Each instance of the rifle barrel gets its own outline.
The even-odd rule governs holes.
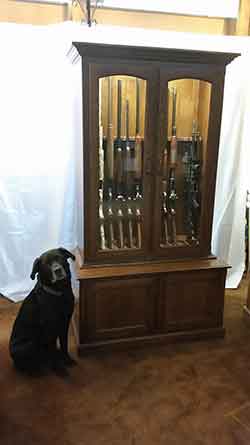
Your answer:
[[[137,181],[140,181],[142,173],[142,139],[140,133],[140,82],[139,78],[136,78],[136,126],[135,130],[136,134],[135,141],[135,158],[134,156],[135,164],[135,177]]]
[[[173,100],[172,117],[172,136],[176,136],[176,107],[177,95],[177,91],[175,86],[173,89]]]
[[[136,78],[136,125],[135,134],[138,135],[140,134],[140,82],[139,78]]]
[[[106,166],[108,179],[113,181],[114,171],[114,163],[113,130],[113,109],[112,105],[113,100],[112,81],[112,76],[108,77],[108,115],[107,136],[107,152],[106,161],[107,165]]]
[[[121,124],[122,106],[122,82],[119,78],[118,82],[117,95],[117,139],[120,140],[121,138]]]
[[[176,166],[177,158],[177,145],[176,126],[176,102],[177,94],[175,86],[173,89],[173,96],[172,115],[172,133],[170,145],[170,162],[171,166]]]
[[[128,145],[129,142],[129,102],[130,101],[126,100],[126,139]]]

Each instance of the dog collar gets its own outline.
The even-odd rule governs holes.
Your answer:
[[[62,295],[62,292],[61,291],[57,291],[45,285],[41,285],[42,289],[47,292],[51,294],[59,296],[60,295]]]

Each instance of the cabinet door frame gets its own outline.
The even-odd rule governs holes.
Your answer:
[[[175,272],[167,274],[161,281],[161,293],[159,306],[161,311],[161,316],[159,324],[161,330],[169,333],[202,329],[217,328],[223,326],[224,292],[225,287],[226,269],[215,269],[211,270],[189,271],[182,274]],[[178,312],[174,310],[178,307]],[[190,312],[190,307],[192,310],[192,315]],[[175,314],[173,317],[173,310]]]
[[[120,277],[96,280],[90,280],[83,285],[81,297],[80,320],[80,326],[84,327],[80,335],[81,342],[108,341],[149,335],[153,335],[156,331],[159,284],[158,276],[142,276]],[[137,322],[133,322],[134,314],[136,308],[136,304],[132,298],[129,303],[134,305],[130,311],[127,311],[127,298],[125,295],[130,293],[132,288],[137,289],[138,297],[141,289],[144,294],[144,318]],[[98,325],[98,315],[106,321],[105,318],[109,319],[109,312],[112,312],[111,319],[115,316],[116,321],[115,325],[110,324]],[[120,315],[125,313],[129,317],[131,314],[131,320],[126,324],[119,325]],[[111,302],[111,304],[105,304],[101,303],[103,298],[105,302],[106,296]],[[119,310],[115,311],[117,299]],[[124,293],[120,299],[121,288]]]
[[[166,63],[160,65],[160,79],[159,92],[160,96],[158,113],[159,117],[158,128],[157,155],[155,159],[154,171],[155,173],[155,195],[153,199],[155,205],[153,219],[153,237],[152,256],[156,258],[163,257],[167,259],[211,257],[211,246],[212,224],[214,203],[219,141],[223,99],[224,79],[225,70],[223,66],[203,64],[196,64]],[[161,181],[161,173],[160,169],[163,143],[166,136],[166,131],[168,119],[167,94],[168,82],[179,79],[195,79],[205,81],[211,83],[211,93],[206,156],[203,180],[203,190],[201,211],[200,218],[200,244],[196,247],[160,247],[161,213],[160,215],[161,203],[160,199],[161,195],[160,183]]]
[[[158,95],[157,94],[157,72],[151,63],[143,62],[135,63],[135,60],[125,60],[119,61],[111,59],[106,60],[85,58],[83,65],[83,134],[84,156],[84,222],[84,261],[89,263],[102,262],[109,262],[112,254],[112,262],[116,263],[138,259],[146,258],[150,255],[151,245],[152,204],[153,190],[152,163],[152,147],[154,143],[157,124]],[[141,249],[135,251],[127,249],[127,250],[102,251],[98,250],[97,240],[98,222],[98,157],[97,148],[99,144],[98,125],[98,109],[99,95],[98,82],[99,78],[113,75],[124,75],[138,77],[147,82],[146,99],[145,126],[144,134],[145,138],[144,145],[143,181],[144,197],[143,211],[144,217],[142,225],[142,241],[143,245]]]

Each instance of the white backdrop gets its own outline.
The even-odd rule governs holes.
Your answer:
[[[66,55],[72,41],[80,40],[138,45],[230,51],[243,51],[246,55],[233,62],[227,70],[217,187],[213,237],[213,252],[233,266],[228,276],[227,287],[237,287],[243,271],[244,261],[244,222],[246,178],[248,149],[247,126],[250,110],[250,97],[247,75],[250,63],[248,57],[249,39],[142,30],[127,28],[98,26],[93,28],[71,23],[36,28],[30,25],[0,24],[1,69],[0,74],[0,225],[0,293],[16,301],[22,299],[34,284],[29,277],[34,259],[45,250],[61,245],[69,249],[75,248],[78,230],[76,221],[81,214],[82,203],[77,194],[75,179],[80,170],[81,162],[81,109],[80,86],[80,64],[71,65]]]
[[[75,152],[73,143],[74,127],[72,112],[74,87],[72,74],[72,67],[66,57],[67,46],[57,27],[36,27],[4,24],[0,26],[1,57],[0,84],[0,159],[0,219],[1,223],[0,240],[0,293],[15,300],[23,298],[34,284],[29,277],[34,259],[45,250],[61,245],[71,249],[75,243],[75,173]]]

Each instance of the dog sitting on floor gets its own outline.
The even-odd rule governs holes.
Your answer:
[[[71,285],[71,274],[68,259],[75,260],[75,256],[63,248],[58,248],[46,252],[34,261],[31,277],[34,280],[37,274],[37,282],[34,288],[23,302],[14,323],[10,339],[9,350],[15,366],[18,370],[32,374],[36,374],[42,372],[47,369],[51,369],[61,375],[67,375],[67,367],[76,363],[70,356],[68,350],[68,334],[70,322],[74,308],[74,297]]]

